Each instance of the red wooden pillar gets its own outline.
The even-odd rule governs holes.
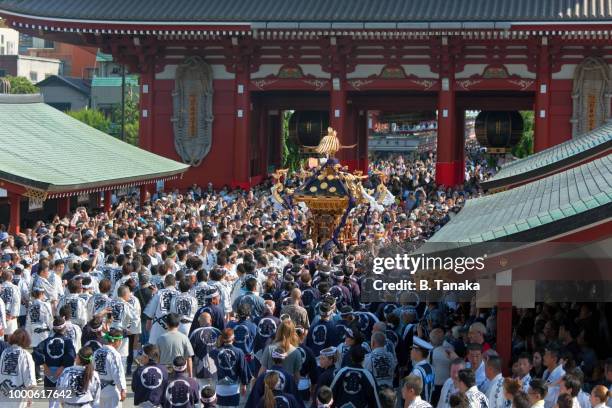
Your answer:
[[[439,185],[454,186],[458,178],[456,171],[456,140],[457,136],[456,131],[457,126],[456,119],[456,100],[454,86],[454,64],[452,56],[449,49],[447,37],[443,37],[442,40],[440,60],[440,90],[438,96],[438,121],[436,175],[436,183]]]
[[[20,233],[20,221],[21,199],[23,197],[19,194],[8,192],[10,209],[9,230],[9,234],[14,235]]]
[[[536,79],[536,90],[534,120],[534,151],[538,152],[551,146],[550,129],[550,92],[551,76],[550,57],[547,37],[542,37],[539,49],[538,61]]]
[[[455,115],[456,124],[454,150],[455,150],[454,157],[454,177],[455,175],[454,185],[461,185],[464,183],[465,175],[465,110],[461,109],[457,109]]]
[[[368,168],[368,111],[364,109],[363,110],[359,110],[358,115],[356,127],[357,138],[358,142],[359,165],[359,169],[366,175]]]
[[[110,190],[106,190],[108,191],[104,191],[104,211],[107,212],[111,211],[112,207],[112,191]]]
[[[140,96],[139,141],[139,146],[144,149],[150,151],[154,151],[153,140],[153,133],[154,125],[153,121],[154,117],[154,95],[155,73],[152,66],[149,72],[145,72],[140,75]]]
[[[249,119],[250,115],[250,92],[248,91],[249,71],[244,67],[240,66],[236,73],[236,78],[234,91],[235,95],[235,115],[234,138],[234,173],[232,185],[235,187],[250,188],[250,157],[249,153],[250,145]]]
[[[344,134],[343,138],[345,145],[356,145],[349,149],[345,149],[344,159],[350,170],[353,171],[359,169],[359,147],[360,147],[357,130],[357,122],[359,118],[358,113],[359,113],[349,100],[347,100],[346,111],[346,118],[344,122]]]
[[[497,298],[496,333],[496,349],[502,361],[503,375],[510,375],[511,362],[512,338],[512,270],[497,273],[496,279],[498,300]]]
[[[268,110],[267,123],[268,134],[270,135],[271,141],[274,145],[273,150],[273,155],[271,159],[276,168],[282,168],[282,112],[278,110]]]
[[[341,76],[335,76],[332,80],[332,86],[330,92],[330,111],[329,115],[330,119],[330,125],[336,132],[341,144],[344,145],[350,145],[350,135],[345,133],[347,128],[346,123],[348,114],[347,105],[347,96],[346,92],[343,88],[343,82]],[[350,156],[346,149],[342,149],[338,154],[338,158],[344,161]],[[327,134],[326,130],[323,134]]]
[[[257,110],[258,118],[258,127],[257,127],[259,134],[259,145],[260,149],[259,154],[259,166],[260,174],[266,178],[268,174],[268,166],[269,160],[268,155],[269,149],[269,145],[271,142],[270,137],[268,130],[268,113],[266,108],[259,103],[258,112]]]
[[[141,208],[145,206],[144,205],[147,200],[148,190],[148,186],[145,184],[144,184],[140,186],[139,191],[139,203]]]
[[[70,213],[71,207],[71,197],[65,197],[63,198],[59,198],[57,199],[58,209],[58,214],[60,217],[64,217],[68,215]]]

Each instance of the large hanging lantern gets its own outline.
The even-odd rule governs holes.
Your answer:
[[[326,111],[295,111],[289,121],[289,127],[290,137],[300,145],[305,146],[316,146],[320,141],[325,129],[328,127],[329,119],[329,113]]]
[[[488,152],[493,153],[506,153],[518,143],[523,133],[523,121],[522,117],[518,111],[481,111],[478,115],[475,121],[475,133],[480,145],[487,148]]]

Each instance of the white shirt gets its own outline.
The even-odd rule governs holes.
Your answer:
[[[388,351],[387,351],[385,347],[377,347],[365,356],[364,364],[364,368],[372,373],[378,385],[386,385],[393,388],[393,378],[397,362],[394,355]]]
[[[95,370],[98,374],[102,383],[109,382],[114,382],[115,386],[122,390],[127,390],[125,375],[125,370],[122,364],[121,354],[113,347],[105,344],[103,347],[97,350],[94,354],[93,359]]]
[[[483,393],[479,391],[477,386],[475,385],[468,389],[465,394],[470,404],[470,408],[489,408],[489,403],[487,397]]]
[[[0,358],[0,383],[4,383],[6,381],[10,382],[13,388],[29,387],[36,386],[35,368],[33,359],[31,354],[17,345],[13,345],[4,350]]]
[[[485,365],[484,361],[481,361],[481,363],[479,367],[475,370],[475,375],[476,385],[481,392],[485,392],[487,390],[488,384],[488,383],[485,372]],[[469,362],[466,366],[468,368],[472,368]]]
[[[99,401],[100,391],[100,381],[98,373],[94,371],[88,386],[87,390],[83,393],[73,387],[81,382],[84,374],[85,367],[81,366],[72,366],[66,368],[62,373],[58,381],[58,389],[73,390],[70,397],[64,400],[65,403],[78,405],[90,403],[85,406],[96,406]]]
[[[435,347],[431,352],[431,363],[433,367],[435,375],[435,385],[438,386],[443,385],[450,375],[450,362],[451,360],[446,353],[446,349],[452,349],[453,347],[448,342],[444,341],[442,345]]]
[[[412,401],[408,407],[409,408],[431,408],[432,406],[427,402],[423,400],[422,400],[420,396],[416,396],[416,398]]]
[[[503,385],[504,379],[501,373],[492,380],[490,380],[490,385],[486,395],[489,402],[489,408],[504,408],[506,405],[506,399],[504,398]]]
[[[436,408],[450,408],[450,396],[456,393],[458,391],[454,385],[453,379],[449,377],[444,383],[441,391],[439,400]]]
[[[580,390],[578,395],[577,398],[580,408],[589,408],[591,407],[590,396],[589,394],[581,390]]]
[[[21,299],[21,293],[17,286],[10,282],[4,282],[0,288],[1,292],[1,297],[5,302],[6,312],[12,316],[12,317],[16,317],[20,315]]]
[[[529,388],[531,380],[531,377],[529,373],[528,374],[521,378],[520,380],[522,384],[523,390],[526,393],[528,393]]]
[[[553,408],[556,403],[560,390],[559,382],[565,374],[565,371],[560,363],[547,377],[546,375],[548,371],[547,369],[544,374],[544,378],[546,378],[546,384],[548,388],[547,394],[544,400],[545,402],[545,408]]]
[[[87,302],[76,293],[72,293],[65,296],[61,297],[58,303],[57,308],[57,314],[59,314],[59,310],[65,305],[70,305],[72,312],[71,321],[75,324],[82,328],[86,325],[88,320],[87,309]]]
[[[133,327],[140,318],[140,314],[137,314],[136,309],[129,303],[120,298],[116,298],[110,303],[112,319],[111,327],[116,328],[122,331],[127,331],[129,327]]]

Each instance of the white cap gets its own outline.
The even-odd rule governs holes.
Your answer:
[[[433,346],[428,342],[416,336],[413,336],[413,347],[417,347],[426,351],[429,351],[433,349]]]

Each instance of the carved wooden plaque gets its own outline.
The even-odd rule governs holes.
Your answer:
[[[610,118],[610,91],[611,81],[610,67],[603,59],[594,57],[587,57],[575,70],[573,82],[573,115],[572,119],[573,129],[573,136],[576,137],[588,132],[606,123]]]
[[[175,149],[184,162],[194,167],[199,165],[209,152],[212,144],[213,103],[213,78],[211,66],[199,57],[189,57],[177,68],[175,80],[175,88],[173,94],[173,101],[174,115],[172,119],[173,124]]]

